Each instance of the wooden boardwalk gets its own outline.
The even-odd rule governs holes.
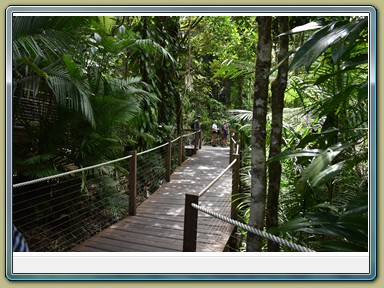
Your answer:
[[[204,146],[197,153],[183,162],[181,166],[177,167],[171,176],[171,181],[166,183],[155,192],[137,208],[137,215],[127,217],[104,230],[72,249],[71,251],[86,252],[182,252],[183,243],[185,193],[198,193],[216,178],[229,164],[229,148]],[[222,252],[234,227],[199,211],[197,246],[197,252]],[[212,188],[199,199],[199,204],[223,215],[230,216],[231,202],[230,198],[232,184],[231,169]]]

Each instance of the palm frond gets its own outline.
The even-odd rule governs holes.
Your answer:
[[[333,59],[335,62],[342,58],[355,44],[355,41],[363,29],[366,29],[367,22],[367,18],[363,18],[347,23],[340,21],[332,22],[326,25],[311,35],[311,36],[300,48],[295,54],[290,65],[289,69],[292,70],[304,65],[308,72],[310,67],[319,56],[330,47],[334,47],[338,49],[333,49]],[[347,39],[352,41],[344,41]]]
[[[45,58],[49,57],[49,54],[59,55],[65,51],[71,49],[71,45],[75,44],[73,35],[74,35],[73,31],[79,28],[81,23],[88,21],[87,17],[78,17],[62,16],[58,17],[46,16],[15,16],[13,22],[13,35],[13,49],[14,57],[22,57],[23,55],[34,58],[34,57],[39,56]]]
[[[85,82],[78,82],[77,79],[72,79],[69,74],[67,70],[63,67],[56,64],[51,64],[43,70],[50,76],[47,79],[47,83],[50,88],[53,92],[55,96],[57,103],[63,106],[73,110],[81,112],[88,121],[89,121],[94,127],[95,123],[92,106],[90,102],[89,98],[91,94],[89,85]]]
[[[225,78],[235,79],[242,76],[245,76],[254,74],[254,63],[245,61],[241,61],[236,59],[227,59],[222,62],[220,69],[216,72],[212,78],[222,77]]]
[[[233,115],[231,116],[234,120],[239,121],[243,121],[248,122],[252,120],[253,116],[253,112],[248,110],[237,109],[233,109],[228,111],[228,112]]]
[[[119,92],[123,92],[123,94],[120,93],[120,98],[139,96],[149,103],[153,103],[157,101],[158,101],[158,99],[156,95],[138,87],[146,84],[142,82],[140,77],[129,77],[126,79],[106,78],[106,80],[110,86],[112,90],[116,92],[117,95]]]
[[[167,59],[171,61],[172,64],[175,64],[176,62],[175,60],[169,52],[163,47],[154,41],[150,39],[137,39],[131,46],[130,44],[130,48],[137,47],[141,49],[145,51],[144,52],[158,53],[164,58],[162,59]]]

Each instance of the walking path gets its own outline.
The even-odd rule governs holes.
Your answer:
[[[178,167],[171,176],[171,181],[164,184],[137,208],[137,215],[125,218],[75,247],[70,251],[94,252],[182,252],[183,246],[185,193],[198,193],[216,178],[229,164],[229,148],[203,146],[194,156],[189,158]],[[199,211],[197,245],[197,252],[220,252],[224,249],[234,227]],[[219,182],[200,198],[199,204],[223,215],[230,216],[231,202],[230,198],[232,183],[231,170],[229,170]]]

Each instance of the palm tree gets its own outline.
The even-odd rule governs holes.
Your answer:
[[[53,100],[60,106],[76,111],[80,111],[89,122],[94,126],[94,116],[89,100],[91,94],[88,86],[79,79],[80,71],[71,71],[70,68],[71,63],[65,55],[69,54],[76,48],[76,32],[90,20],[85,17],[56,17],[26,16],[20,17],[16,16],[13,20],[13,32],[12,36],[13,48],[13,95],[17,99],[27,96],[35,98],[44,97],[43,101]]]

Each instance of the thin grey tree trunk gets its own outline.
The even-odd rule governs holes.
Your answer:
[[[271,87],[272,91],[272,114],[269,157],[271,157],[281,153],[282,135],[283,107],[284,109],[284,95],[287,84],[288,66],[288,60],[285,60],[279,67],[277,77],[273,82]],[[279,195],[281,179],[281,163],[277,161],[269,163],[268,168],[269,181],[268,182],[267,210],[266,219],[266,225],[267,229],[278,226],[278,217]],[[288,46],[289,40],[287,35],[285,35],[280,37],[279,44],[279,49],[277,62],[280,63],[284,58],[288,51]],[[285,16],[280,16],[279,21],[280,33],[288,31],[289,23],[288,24],[289,18]],[[273,252],[279,252],[279,244],[273,241],[268,241],[268,251]]]
[[[257,58],[256,62],[254,90],[253,107],[252,134],[252,153],[251,176],[251,191],[250,212],[249,225],[263,230],[264,225],[266,190],[266,125],[267,103],[268,97],[269,75],[271,64],[271,52],[272,48],[271,29],[272,17],[268,16],[257,16],[258,29]],[[247,238],[247,251],[261,251],[262,247],[262,239],[258,236],[252,233],[248,233]]]

